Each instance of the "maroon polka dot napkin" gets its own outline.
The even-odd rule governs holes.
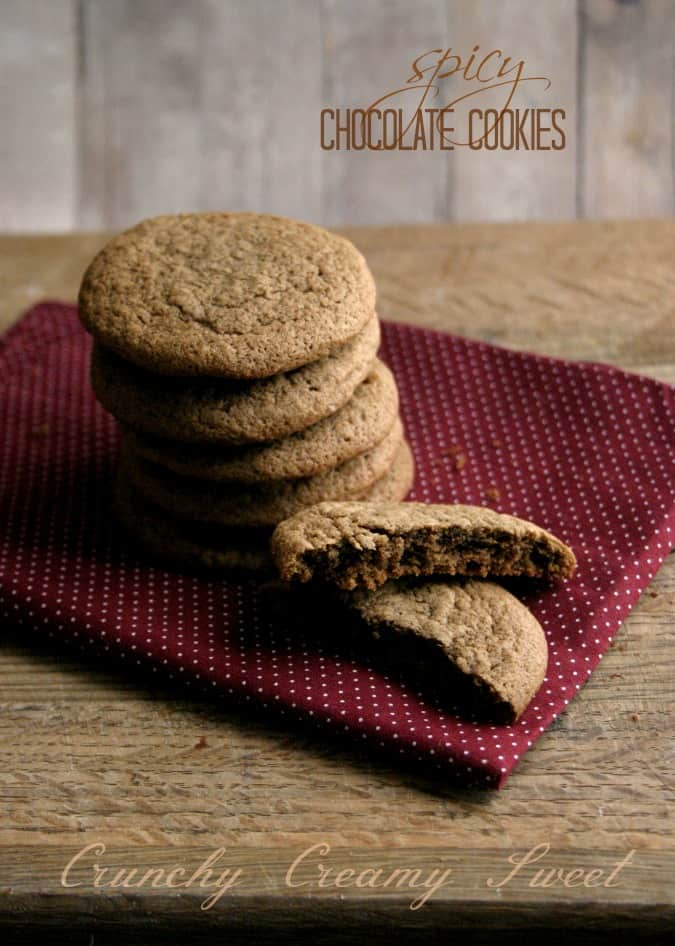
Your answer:
[[[110,506],[118,438],[114,421],[96,404],[88,383],[89,340],[77,322],[75,307],[47,302],[32,309],[6,336],[0,355],[2,442],[0,497],[0,614],[14,623],[78,645],[99,660],[110,655],[157,669],[204,689],[304,719],[324,732],[350,736],[364,744],[438,767],[444,778],[467,785],[500,786],[526,751],[585,683],[623,620],[669,550],[675,510],[673,491],[673,391],[664,385],[601,365],[572,363],[509,351],[439,333],[401,325],[384,324],[383,354],[399,383],[405,425],[419,471],[411,499],[482,504],[535,521],[571,544],[580,563],[575,579],[548,591],[528,591],[526,599],[545,629],[551,653],[547,679],[519,723],[509,726],[482,724],[448,713],[377,668],[338,651],[318,634],[304,638],[265,618],[259,606],[256,580],[226,581],[180,574],[138,559],[119,533]]]

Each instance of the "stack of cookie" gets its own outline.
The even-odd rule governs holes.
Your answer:
[[[400,500],[410,488],[414,465],[399,420],[397,388],[390,371],[376,356],[380,338],[373,279],[361,254],[348,241],[310,225],[268,215],[211,213],[168,216],[148,220],[113,239],[94,259],[84,276],[79,299],[81,320],[95,338],[92,360],[92,382],[99,400],[122,423],[123,435],[119,483],[119,506],[127,526],[150,553],[194,566],[260,568],[269,562],[268,541],[274,525],[306,506],[325,500],[358,499]]]

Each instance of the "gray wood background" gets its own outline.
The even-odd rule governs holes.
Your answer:
[[[675,210],[673,176],[675,0],[215,0],[0,0],[0,229],[17,232],[119,228],[154,213],[213,208],[267,210],[332,225],[370,223],[667,215]],[[330,105],[355,106],[401,84],[414,54],[443,45],[468,52],[474,43],[526,59],[528,73],[552,77],[551,103],[567,109],[567,149],[559,152],[324,152],[319,147],[319,109]]]

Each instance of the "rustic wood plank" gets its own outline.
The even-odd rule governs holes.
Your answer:
[[[259,0],[244,5],[233,0],[117,0],[4,0],[0,54],[4,65],[0,104],[6,134],[0,138],[3,185],[0,225],[6,230],[52,230],[123,226],[145,215],[174,210],[235,207],[285,213],[331,224],[458,219],[509,219],[583,216],[645,216],[670,214],[675,206],[673,179],[673,60],[675,11],[669,0],[618,3],[614,0],[583,0],[577,35],[576,5],[565,0],[533,5],[517,0],[506,5],[487,0],[468,5],[454,0],[426,0],[421,4],[293,0],[280,4]],[[416,52],[442,45],[446,35],[465,56],[476,42],[484,49],[497,45],[526,60],[528,71],[551,76],[552,90],[537,97],[534,86],[525,88],[521,104],[557,104],[567,109],[565,151],[556,152],[458,151],[434,153],[322,152],[318,144],[318,116],[322,105],[356,105],[401,83]]]
[[[275,4],[260,0],[243,4],[230,0],[197,0],[190,4],[160,0],[125,0],[111,5],[103,0],[86,0],[84,8],[84,49],[81,125],[82,181],[80,224],[86,227],[121,227],[156,213],[206,209],[262,210],[316,219],[319,211],[318,123],[320,82],[318,8],[309,0]],[[307,120],[309,114],[317,114],[316,124]]]
[[[0,47],[0,114],[2,118],[2,132],[0,136],[0,165],[2,176],[2,190],[0,198],[0,228],[6,231],[54,231],[71,229],[75,223],[75,177],[76,173],[75,126],[76,59],[76,0],[3,0],[1,12]]]
[[[99,234],[84,235],[70,234],[55,238],[47,235],[0,237],[0,334],[26,309],[42,298],[75,300],[84,270],[96,251],[106,242],[106,237]]]
[[[451,156],[450,218],[462,220],[508,220],[569,218],[576,216],[576,101],[577,29],[576,6],[568,0],[554,0],[536,4],[523,0],[500,3],[484,0],[469,4],[456,0],[448,0],[449,32],[454,49],[466,61],[474,45],[479,45],[478,58],[497,48],[514,61],[525,60],[524,75],[549,77],[552,86],[546,91],[544,82],[524,83],[515,94],[511,108],[523,110],[529,107],[565,109],[566,117],[562,124],[566,138],[564,150],[533,151],[521,150],[476,150],[460,146]],[[465,130],[468,108],[503,108],[506,90],[501,88],[473,97],[466,106],[458,106],[455,122]],[[450,79],[451,98],[479,88],[480,82],[468,82],[457,76]]]
[[[629,3],[620,3],[613,0],[583,0],[581,26],[582,53],[580,82],[581,90],[581,214],[588,217],[661,216],[672,213],[675,203],[673,175],[675,94],[673,79],[675,64],[675,7],[670,0],[639,0]]]
[[[453,226],[346,229],[366,255],[379,285],[378,309],[382,317],[415,322],[495,343],[557,356],[626,364],[635,368],[664,362],[661,350],[673,351],[675,344],[675,275],[671,264],[675,224],[672,220],[635,221],[628,224],[605,222],[483,225],[457,224]]]
[[[200,90],[198,65],[200,48],[199,17],[193,6],[174,0],[122,0],[113,4],[100,0],[87,0],[83,3],[80,132],[81,167],[79,225],[88,228],[107,226],[121,228],[152,214],[193,209],[198,203],[200,158],[199,112]]]
[[[200,52],[201,96],[201,207],[237,209],[274,213],[318,221],[321,213],[321,173],[318,129],[321,98],[321,38],[319,5],[313,0],[287,0],[283,3],[255,0],[242,3],[232,0],[206,0]]]
[[[266,930],[292,919],[299,930],[318,919],[328,928],[361,926],[367,928],[370,940],[382,943],[391,935],[379,928],[381,923],[420,930],[456,930],[473,924],[476,909],[470,898],[480,898],[483,927],[503,929],[504,912],[498,892],[487,887],[487,879],[497,882],[508,874],[509,866],[504,849],[485,849],[470,859],[459,852],[443,853],[409,843],[403,852],[327,846],[327,852],[291,876],[304,884],[305,912],[296,908],[301,895],[284,882],[289,868],[306,847],[225,849],[218,867],[239,872],[239,887],[226,892],[209,914],[201,907],[215,891],[195,886],[179,894],[147,885],[144,890],[102,889],[99,896],[92,896],[92,861],[127,871],[136,867],[136,878],[149,868],[169,870],[182,864],[188,874],[205,861],[215,848],[193,843],[179,847],[108,848],[89,859],[88,869],[72,869],[67,878],[83,887],[64,891],[59,882],[65,865],[81,848],[71,845],[60,851],[50,847],[11,852],[7,863],[15,882],[15,903],[28,905],[34,923],[57,915],[62,924],[91,925],[93,919],[128,925],[123,918],[141,913],[161,918],[164,923],[205,915],[214,926],[237,932],[243,927]],[[569,888],[553,899],[547,890],[528,889],[521,876],[509,886],[509,930],[526,925],[542,932],[562,922],[571,930],[598,925],[598,909]],[[420,892],[395,888],[376,890],[346,885],[319,889],[317,861],[333,870],[333,877],[345,869],[354,873],[380,868],[388,874],[404,865],[414,866],[424,875],[449,869],[448,883],[435,893],[426,909],[410,910]],[[634,871],[638,887],[627,897],[621,886],[605,889],[604,918],[616,920],[619,928],[667,928],[658,916],[642,910],[639,924],[630,918],[640,914],[639,888],[657,885],[658,892],[667,897],[669,863],[650,850],[641,857],[640,871]],[[555,851],[556,866],[566,871],[579,870],[579,864],[593,864],[607,875],[620,857],[620,849],[586,860],[569,851]],[[34,874],[49,878],[38,898],[32,894]],[[464,882],[449,883],[460,871]],[[672,912],[665,909],[662,916],[666,923]]]
[[[401,87],[409,76],[413,58],[426,50],[439,46],[446,31],[446,19],[443,0],[423,0],[414,4],[399,0],[383,4],[377,0],[323,0],[324,70],[323,107],[364,108],[386,93]],[[392,222],[438,221],[446,218],[448,151],[338,151],[321,151],[323,191],[323,220],[328,225]],[[316,123],[318,148],[319,118],[317,113]],[[404,106],[397,100],[395,107]]]

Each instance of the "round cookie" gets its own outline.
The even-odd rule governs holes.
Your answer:
[[[212,445],[190,445],[126,431],[125,439],[132,452],[163,467],[185,476],[222,481],[255,482],[291,479],[314,476],[336,467],[371,449],[383,439],[393,426],[398,413],[398,396],[394,378],[387,366],[377,360],[368,376],[357,389],[348,403],[335,414],[289,437],[260,445],[230,448]]]
[[[184,379],[163,377],[136,367],[103,347],[95,345],[92,353],[91,378],[94,391],[103,406],[125,424],[137,431],[179,441],[228,444],[232,445],[277,440],[303,429],[333,414],[345,405],[372,368],[380,339],[379,321],[375,314],[356,337],[325,358],[290,372],[248,383],[234,382],[222,379]]]
[[[250,213],[199,213],[161,216],[146,220],[113,238],[96,256],[84,275],[79,294],[79,310],[83,324],[97,340],[130,361],[156,372],[171,375],[206,375],[242,379],[268,377],[320,359],[361,331],[375,309],[375,284],[362,254],[347,240],[316,226],[281,217]]]
[[[197,571],[239,570],[270,571],[273,567],[268,544],[271,530],[241,529],[187,523],[174,517],[137,494],[124,475],[118,477],[116,503],[116,509],[125,530],[139,545],[143,551],[154,559],[179,567]]]
[[[210,522],[239,527],[270,527],[304,507],[328,499],[350,498],[362,495],[390,469],[402,439],[402,426],[398,419],[389,434],[375,447],[339,467],[314,477],[261,484],[221,484],[184,477],[164,470],[138,456],[123,444],[122,461],[124,471],[138,492],[157,505],[191,521]]]

